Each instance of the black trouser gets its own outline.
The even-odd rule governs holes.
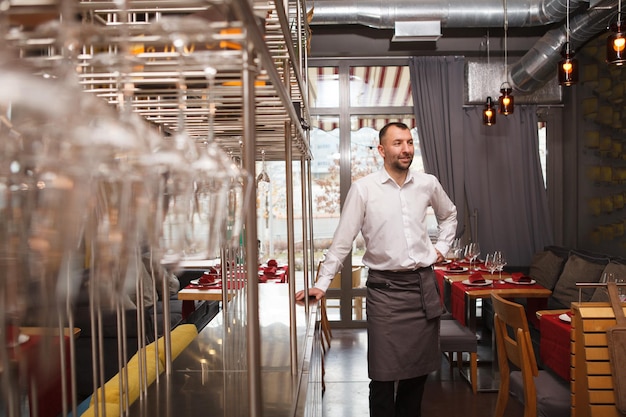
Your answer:
[[[414,378],[398,381],[397,391],[395,391],[395,381],[371,381],[369,399],[370,417],[421,417],[421,404],[426,380],[428,375],[425,375]]]

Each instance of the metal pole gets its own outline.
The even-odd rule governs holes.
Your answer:
[[[247,329],[248,347],[247,351],[249,372],[248,387],[249,393],[250,417],[262,417],[261,375],[259,313],[258,290],[258,259],[256,210],[247,210],[245,216],[245,234],[247,286],[246,284],[248,317]],[[242,163],[243,168],[255,178],[256,141],[255,132],[255,72],[253,64],[253,42],[246,41],[243,53],[243,72],[242,77],[244,110],[243,115],[243,140]]]

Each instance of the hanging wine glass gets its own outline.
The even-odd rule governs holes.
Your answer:
[[[260,218],[263,219],[263,225],[262,232],[263,240],[268,240],[268,242],[264,242],[259,249],[260,251],[259,257],[262,259],[262,253],[269,253],[269,243],[270,235],[269,231],[270,211],[270,195],[271,187],[269,174],[267,173],[265,155],[265,151],[263,148],[261,151],[262,164],[261,171],[258,175],[256,180],[257,192],[259,200],[262,202]]]
[[[200,150],[199,159],[193,164],[194,174],[194,195],[193,195],[190,239],[185,252],[186,257],[205,259],[218,257],[218,251],[223,242],[221,226],[226,217],[227,199],[229,180],[226,164],[226,155],[214,141],[214,121],[216,109],[214,93],[217,70],[214,66],[210,55],[203,54],[194,57],[202,65],[204,74],[207,81],[207,139],[196,144]]]
[[[230,180],[228,195],[228,215],[226,223],[224,225],[224,233],[226,245],[229,248],[234,249],[242,246],[241,235],[244,227],[246,211],[254,183],[253,179],[249,173],[244,169],[231,156],[231,161],[227,168]]]

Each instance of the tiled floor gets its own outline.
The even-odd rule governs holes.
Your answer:
[[[369,416],[368,405],[368,385],[366,353],[367,345],[365,329],[333,329],[333,337],[331,345],[325,356],[325,379],[326,389],[323,399],[323,417],[365,417]],[[489,417],[493,415],[497,396],[495,392],[473,394],[467,381],[461,377],[456,369],[451,373],[447,360],[442,357],[442,365],[441,370],[430,375],[427,382],[422,411],[423,417],[446,416],[479,417]],[[523,417],[523,406],[511,398],[508,404],[505,417]],[[479,372],[486,366],[490,363],[483,363],[479,368]],[[481,355],[479,350],[479,361]]]

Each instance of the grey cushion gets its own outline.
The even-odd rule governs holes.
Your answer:
[[[551,290],[553,290],[565,263],[565,259],[557,255],[551,251],[548,250],[539,252],[534,255],[529,270],[529,276],[542,286]]]
[[[455,319],[440,320],[440,344],[442,352],[477,352],[477,335],[467,327],[463,326]]]
[[[571,392],[569,382],[566,381],[546,371],[540,370],[538,376],[534,378],[537,395],[537,417],[569,417],[571,414]],[[524,402],[522,373],[519,371],[513,371],[510,375],[510,394],[521,402]]]
[[[570,308],[571,302],[575,302],[579,300],[579,288],[575,287],[577,282],[599,282],[602,273],[606,265],[610,261],[606,258],[599,258],[593,259],[574,253],[572,253],[569,257],[557,282],[549,301],[548,306],[551,309],[555,309]],[[596,288],[587,288],[581,290],[581,301],[588,302],[592,296]]]
[[[613,273],[616,278],[626,278],[626,265],[613,261],[607,264],[602,273]],[[606,288],[596,288],[590,300],[590,301],[595,302],[609,302],[608,294]]]

